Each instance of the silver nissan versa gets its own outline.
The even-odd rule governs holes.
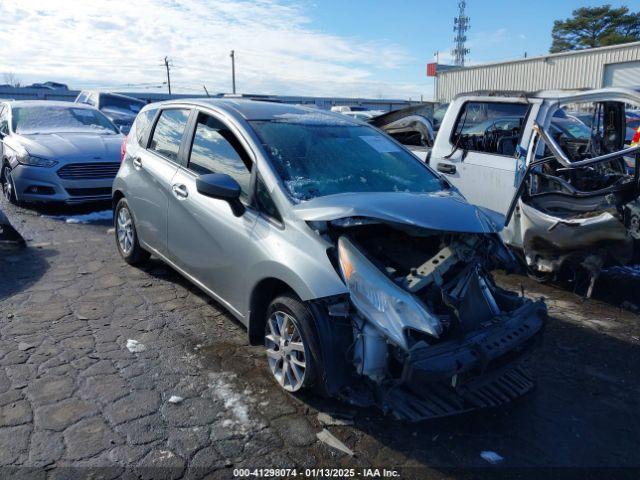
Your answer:
[[[250,343],[266,345],[266,361],[276,381],[290,393],[306,388],[360,405],[375,405],[403,420],[419,420],[502,404],[522,395],[534,386],[523,361],[542,330],[547,308],[542,301],[532,301],[496,286],[489,272],[496,267],[507,269],[515,262],[497,234],[501,220],[493,212],[469,205],[457,191],[399,144],[375,128],[342,115],[295,106],[246,100],[207,99],[174,101],[146,106],[137,117],[127,140],[123,163],[113,185],[113,199],[117,249],[129,264],[140,264],[153,254],[170,265],[220,303],[247,326]]]

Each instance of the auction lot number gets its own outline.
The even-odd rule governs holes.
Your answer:
[[[364,478],[398,478],[400,473],[396,470],[369,468],[356,469],[352,468],[309,468],[302,470],[294,468],[257,468],[253,469],[245,468],[237,468],[233,470],[233,476],[238,478],[245,477],[255,477],[274,478],[281,477],[285,478],[290,477],[313,478],[355,478],[359,477]]]

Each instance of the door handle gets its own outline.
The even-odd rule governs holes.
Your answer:
[[[438,163],[437,166],[437,170],[442,173],[448,174],[452,174],[456,173],[456,166],[451,164],[443,163]]]
[[[132,161],[134,168],[138,169],[142,168],[142,161],[140,157],[134,157]]]
[[[188,196],[188,191],[186,186],[182,184],[176,184],[172,185],[172,190],[175,196],[179,198],[187,198]]]

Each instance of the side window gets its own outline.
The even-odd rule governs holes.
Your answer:
[[[251,160],[235,135],[222,123],[216,119],[204,114],[200,114],[196,126],[189,161],[188,168],[198,174],[219,173],[228,174],[238,182],[242,189],[243,197],[246,197],[250,189],[251,171]]]
[[[136,140],[139,145],[143,145],[147,137],[147,133],[154,118],[157,110],[151,109],[138,114],[135,120],[133,128],[135,134]]]
[[[258,177],[256,184],[256,199],[255,199],[258,210],[262,212],[268,216],[282,223],[282,218],[279,213],[275,204],[268,191],[264,182],[261,177]]]
[[[76,103],[86,103],[87,98],[87,94],[85,92],[81,92],[81,93],[76,100]]]
[[[8,116],[9,112],[9,108],[4,105],[0,106],[0,132],[4,135],[8,135],[9,133]]]
[[[517,103],[487,102],[468,102],[463,106],[450,141],[460,149],[502,155],[513,156],[520,136],[529,107],[527,104]]]
[[[162,111],[156,124],[150,144],[148,148],[169,159],[174,161],[178,161],[178,153],[189,115],[189,109],[167,109]]]

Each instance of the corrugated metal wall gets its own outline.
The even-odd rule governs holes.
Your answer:
[[[545,89],[598,88],[603,85],[604,65],[640,60],[640,41],[617,46],[592,49],[576,52],[564,53],[500,63],[481,65],[443,72],[438,75],[437,97],[441,101],[449,101],[458,94],[476,90],[514,90],[533,91]]]

